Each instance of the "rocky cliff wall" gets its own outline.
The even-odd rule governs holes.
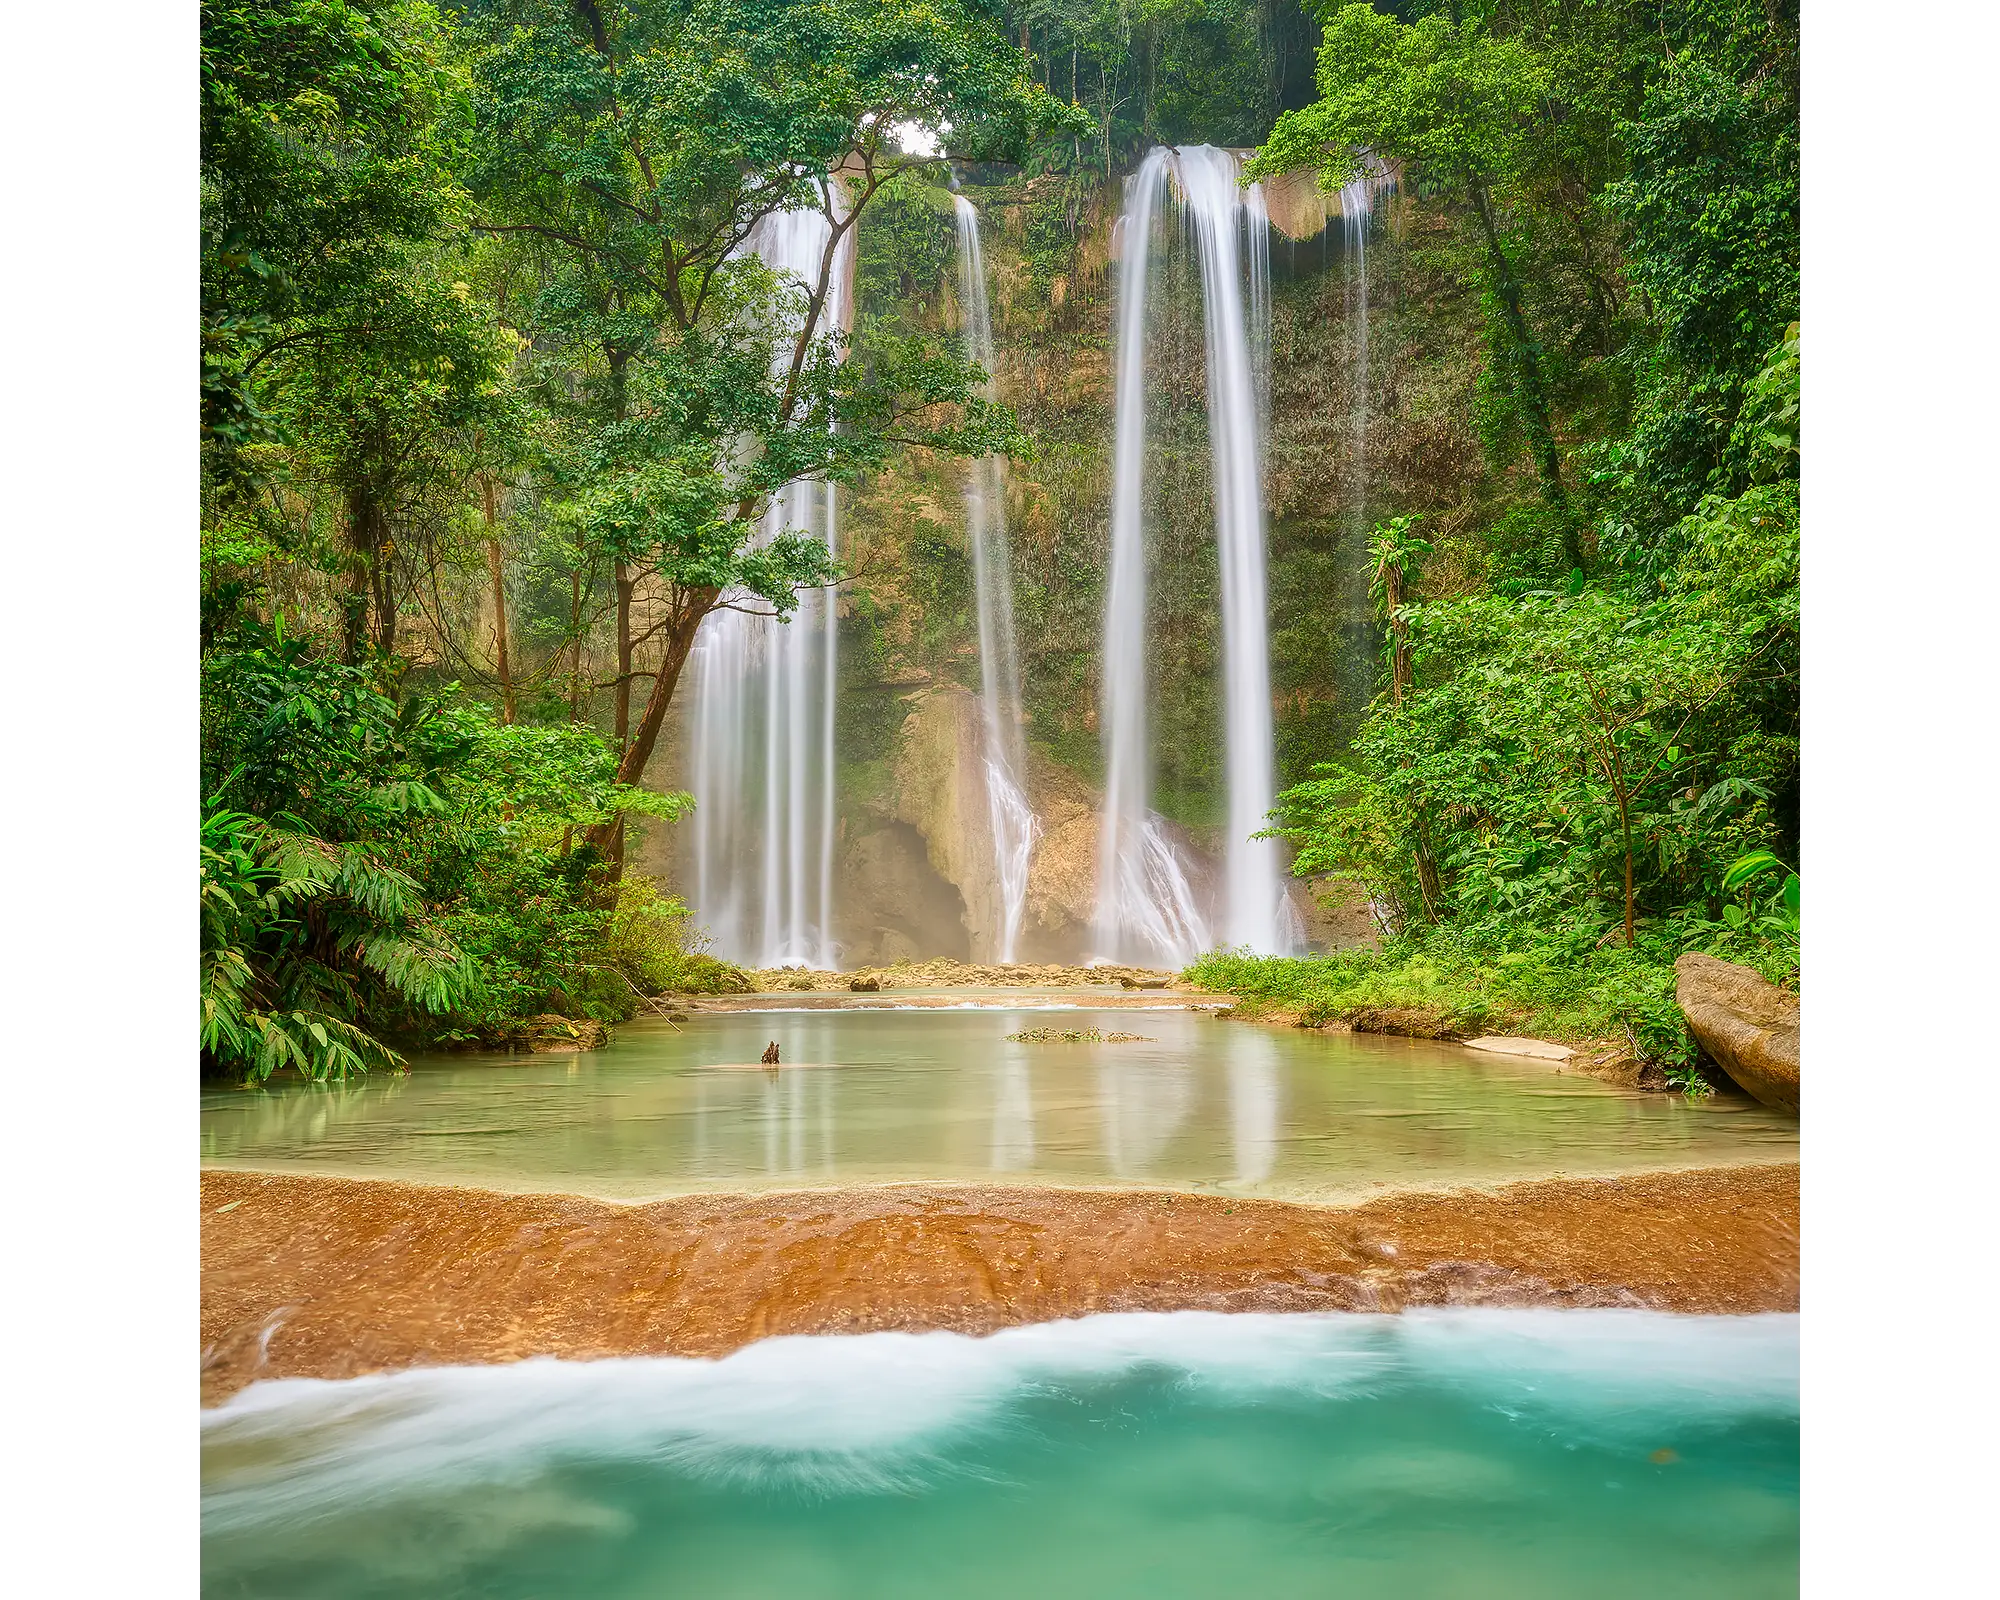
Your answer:
[[[1362,383],[1359,279],[1338,227],[1311,230],[1327,209],[1295,183],[1278,198],[1296,240],[1274,239],[1268,495],[1274,703],[1282,785],[1339,756],[1375,689],[1378,647],[1365,578],[1367,530],[1387,515],[1420,511],[1439,550],[1430,581],[1445,590],[1477,577],[1451,536],[1498,493],[1472,422],[1481,362],[1477,292],[1449,225],[1414,202],[1392,201],[1378,220],[1367,255],[1369,349]],[[1115,225],[1123,184],[1049,177],[965,185],[983,219],[1002,398],[1017,410],[1037,453],[1006,471],[1006,501],[1016,578],[1031,798],[1044,828],[1032,871],[1022,959],[1075,960],[1087,955],[1101,776],[1097,723],[1099,642],[1110,516]],[[841,651],[838,931],[849,962],[908,954],[989,956],[998,900],[978,748],[976,620],[964,530],[964,462],[911,450],[840,495],[844,553],[857,577],[844,594]],[[1185,252],[1167,252],[1151,336],[1151,619],[1157,806],[1200,862],[1219,857],[1223,798],[1219,630],[1197,271]],[[862,222],[856,347],[864,360],[872,325],[950,337],[958,327],[949,195],[938,189]],[[1329,917],[1304,904],[1315,943],[1343,944],[1370,935],[1366,908],[1344,903]],[[650,839],[646,867],[684,885],[680,847]],[[661,781],[686,772],[677,754]]]

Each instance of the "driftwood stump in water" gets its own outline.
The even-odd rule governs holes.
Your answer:
[[[780,1065],[780,1053],[779,1046],[776,1041],[771,1041],[760,1059],[763,1065]]]

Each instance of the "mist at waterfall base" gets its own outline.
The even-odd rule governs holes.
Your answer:
[[[692,653],[691,788],[695,798],[693,901],[720,955],[761,965],[833,966],[837,597],[830,587],[801,593],[797,610],[785,624],[762,614],[769,606],[738,596],[704,621]],[[777,274],[804,285],[819,281],[833,227],[819,210],[776,212],[763,220],[746,244]],[[837,492],[834,486],[800,479],[773,496],[758,538],[764,544],[789,530],[816,534],[837,552]],[[846,327],[854,236],[850,229],[835,246],[821,326],[831,331]],[[828,185],[828,205],[841,205],[839,185]]]
[[[205,1591],[208,1595],[574,1597],[999,1597],[1366,1596],[1385,1600],[1792,1595],[1798,1587],[1798,1318],[1458,1309],[1377,1316],[1122,1314],[1010,1329],[979,1339],[943,1332],[765,1340],[719,1360],[653,1358],[419,1370],[334,1382],[295,1379],[256,1385],[203,1417]]]
[[[969,462],[966,493],[967,540],[972,559],[977,619],[985,784],[1002,920],[994,943],[998,961],[1014,962],[1025,912],[1029,867],[1040,826],[1022,787],[1025,765],[1011,562],[1005,513],[1002,461],[995,455]],[[994,343],[977,209],[963,196],[955,196],[960,301],[964,312],[967,355],[987,373],[982,398],[997,399]]]
[[[1267,424],[1270,305],[1269,226],[1261,185],[1243,186],[1238,156],[1208,145],[1151,150],[1128,185],[1119,231],[1113,507],[1105,618],[1101,721],[1107,777],[1099,845],[1094,947],[1098,958],[1180,966],[1214,944],[1282,954],[1300,947],[1304,931],[1287,890],[1277,842],[1263,837],[1276,796],[1267,591],[1263,453]],[[1198,253],[1203,299],[1204,356],[1222,622],[1224,743],[1228,795],[1221,899],[1213,917],[1204,914],[1184,864],[1151,804],[1151,752],[1147,714],[1147,345],[1153,257],[1170,241],[1155,238],[1169,193],[1177,194]]]

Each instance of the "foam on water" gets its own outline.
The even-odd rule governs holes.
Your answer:
[[[1410,1387],[1458,1391],[1485,1406],[1583,1429],[1593,1438],[1650,1436],[1669,1420],[1683,1431],[1742,1418],[1797,1416],[1797,1317],[1683,1317],[1650,1312],[1445,1310],[1392,1316],[1183,1313],[1115,1314],[1013,1328],[980,1339],[941,1331],[766,1339],[720,1359],[636,1358],[575,1362],[544,1358],[497,1366],[428,1368],[338,1381],[291,1379],[256,1384],[203,1416],[205,1524],[210,1532],[348,1510],[405,1495],[415,1483],[432,1492],[488,1480],[523,1481],[557,1460],[650,1462],[699,1478],[837,1493],[908,1492],[999,1427],[1029,1398],[1074,1397],[1142,1375],[1169,1383],[1186,1401],[1227,1407],[1294,1400],[1333,1401]]]
[[[719,1360],[550,1361],[255,1386],[204,1418],[204,1583],[208,1593],[308,1600],[427,1600],[475,1593],[483,1600],[698,1595],[704,1600],[1019,1600],[1203,1600],[1240,1593],[1265,1599],[1704,1600],[1797,1594],[1797,1318],[1679,1318],[1647,1313],[1454,1311],[1404,1316],[1117,1315],[1013,1329],[980,1340],[946,1333],[772,1339]]]

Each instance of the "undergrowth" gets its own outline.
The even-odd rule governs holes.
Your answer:
[[[608,959],[632,991],[648,996],[667,994],[720,994],[753,992],[756,986],[742,968],[707,953],[707,939],[694,929],[690,908],[676,896],[662,896],[650,879],[635,877],[622,881],[606,944]]]
[[[1697,1050],[1675,1000],[1674,960],[1693,949],[1757,969],[1765,978],[1797,988],[1797,939],[1741,930],[1691,916],[1640,925],[1633,947],[1604,942],[1603,924],[1584,921],[1558,928],[1455,924],[1389,940],[1381,947],[1299,958],[1259,957],[1244,951],[1218,951],[1202,957],[1184,972],[1185,980],[1207,990],[1237,995],[1248,1014],[1291,1013],[1304,1026],[1322,1026],[1372,1009],[1417,1010],[1459,1036],[1511,1031],[1580,1046],[1602,1041],[1624,1042],[1640,1060],[1658,1063],[1684,1089],[1698,1084]]]

